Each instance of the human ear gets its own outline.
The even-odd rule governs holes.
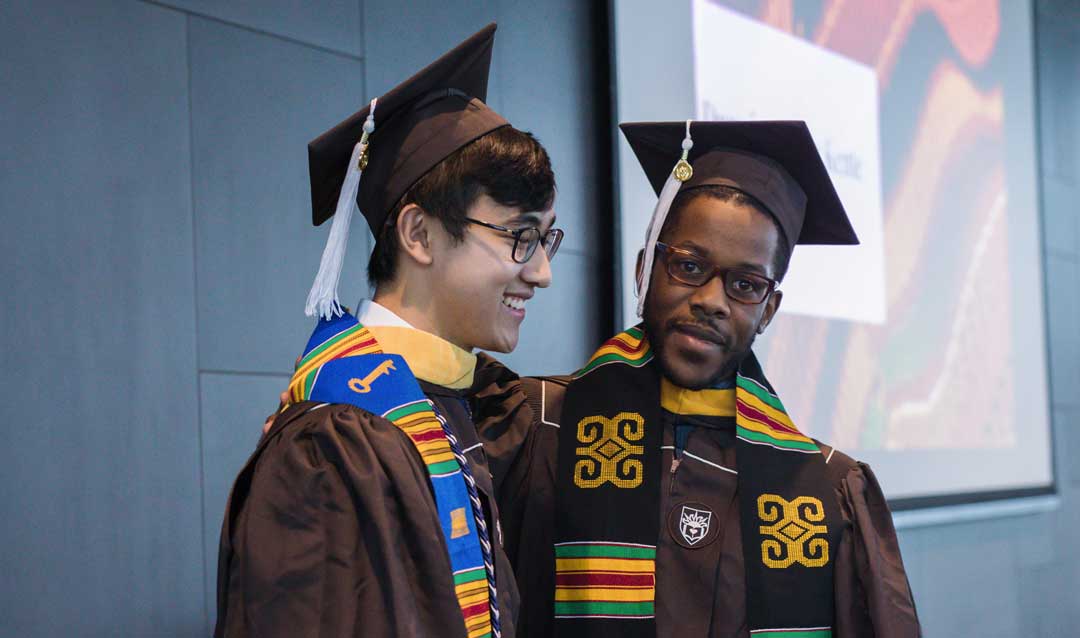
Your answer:
[[[765,306],[763,314],[756,331],[759,334],[763,334],[765,330],[779,309],[782,301],[783,293],[779,290],[775,290],[765,302]]]
[[[408,204],[403,208],[398,217],[395,226],[397,240],[403,254],[422,265],[430,265],[434,262],[429,229],[432,219],[422,208],[415,204]]]

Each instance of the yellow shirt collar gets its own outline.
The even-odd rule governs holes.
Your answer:
[[[415,377],[433,384],[453,389],[462,389],[471,387],[477,360],[476,355],[466,351],[435,335],[415,328],[396,326],[365,326],[375,338],[384,352],[402,356],[405,360]]]
[[[663,409],[674,414],[728,417],[736,415],[736,389],[713,389],[691,390],[677,386],[662,377],[661,398],[661,405]]]
[[[391,310],[370,299],[362,299],[359,305],[356,317],[375,338],[384,352],[403,356],[415,377],[424,381],[452,389],[462,389],[471,387],[477,360],[476,356],[433,334],[415,328]]]

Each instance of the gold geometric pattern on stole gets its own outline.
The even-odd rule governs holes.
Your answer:
[[[599,415],[584,418],[577,425],[577,439],[583,446],[576,448],[577,459],[574,469],[574,482],[577,487],[585,489],[596,488],[608,482],[619,488],[636,488],[643,482],[643,464],[640,458],[644,452],[644,446],[631,444],[644,438],[644,419],[640,414],[632,412],[620,412],[610,419]]]
[[[789,501],[775,494],[762,494],[757,500],[758,514],[762,522],[768,524],[760,526],[759,530],[762,535],[772,537],[762,540],[762,562],[769,568],[786,568],[796,563],[812,568],[825,566],[829,560],[828,540],[817,535],[827,535],[827,526],[819,524],[825,517],[822,501],[814,497],[802,496]]]

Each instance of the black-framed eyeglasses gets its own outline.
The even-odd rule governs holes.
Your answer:
[[[517,230],[466,217],[467,222],[505,233],[514,238],[514,243],[511,257],[517,263],[526,264],[533,256],[538,246],[542,245],[549,260],[554,257],[561,243],[564,234],[562,230],[557,228],[550,229],[542,236],[538,227],[529,227]]]
[[[718,275],[722,278],[726,295],[734,301],[745,304],[754,305],[762,303],[777,287],[777,281],[759,274],[739,269],[722,269],[692,252],[670,246],[661,242],[656,242],[656,254],[665,261],[669,276],[676,281],[689,286],[702,287]]]

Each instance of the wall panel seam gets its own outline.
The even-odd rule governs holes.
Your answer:
[[[206,518],[206,491],[202,413],[202,399],[200,365],[200,331],[198,307],[199,301],[198,253],[194,149],[195,145],[194,122],[191,41],[191,16],[186,14],[184,22],[185,61],[187,76],[189,159],[190,224],[192,248],[192,264],[193,292],[191,313],[194,329],[195,368],[194,373],[196,379],[195,388],[196,424],[198,447],[200,510],[202,558],[202,594],[204,623],[209,624],[210,617],[209,606],[209,593],[206,588],[207,571],[206,566],[208,548],[205,541]]]
[[[363,61],[363,56],[289,36],[203,13],[180,8],[175,6],[154,0],[138,0],[139,1],[157,7],[185,14],[189,19],[197,18],[250,32],[257,35],[264,36],[332,55],[355,61]]]

